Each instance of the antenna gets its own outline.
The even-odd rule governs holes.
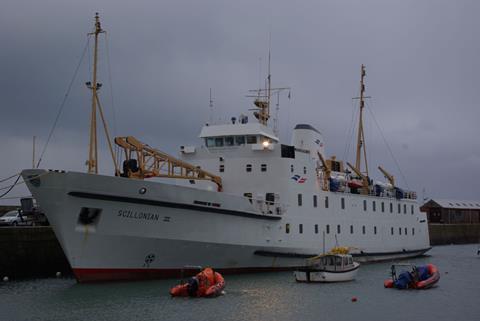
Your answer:
[[[210,88],[210,97],[209,104],[210,112],[209,123],[212,124],[213,124],[213,105],[212,92],[212,88]]]

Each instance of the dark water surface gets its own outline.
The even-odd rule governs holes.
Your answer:
[[[453,245],[435,247],[429,252],[430,256],[409,260],[417,264],[433,263],[438,266],[442,277],[436,287],[428,290],[399,290],[383,288],[383,281],[388,275],[391,262],[362,265],[355,281],[341,284],[301,284],[295,282],[292,272],[267,273],[231,276],[226,277],[226,295],[213,299],[170,298],[168,291],[178,280],[168,280],[122,283],[92,284],[78,284],[72,279],[44,279],[13,281],[0,283],[0,320],[118,320],[190,320],[194,321],[211,320],[339,320],[423,320],[480,320],[480,258],[476,254],[478,245]],[[358,302],[351,302],[352,297],[358,297]]]

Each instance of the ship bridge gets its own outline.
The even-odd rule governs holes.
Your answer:
[[[237,123],[239,124],[231,123],[233,124],[213,125],[205,125],[202,129],[199,137],[204,139],[205,145],[207,147],[237,146],[247,144],[260,144],[269,145],[278,143],[279,140],[270,128],[260,123]]]

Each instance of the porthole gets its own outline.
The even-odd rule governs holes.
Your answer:
[[[142,195],[146,193],[147,189],[144,187],[143,187],[139,189],[139,194],[143,194]]]

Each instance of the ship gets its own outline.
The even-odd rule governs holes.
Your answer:
[[[397,187],[393,175],[379,167],[388,181],[383,183],[373,181],[368,173],[362,117],[365,98],[365,66],[361,66],[360,111],[355,165],[326,155],[324,136],[310,124],[297,124],[293,130],[291,143],[283,143],[269,124],[271,98],[276,89],[271,87],[270,65],[265,88],[258,91],[254,100],[254,116],[250,121],[248,116],[233,117],[227,124],[205,124],[200,132],[201,146],[180,146],[179,156],[174,157],[130,136],[117,137],[113,140],[121,154],[114,152],[98,95],[101,84],[97,82],[96,70],[98,37],[104,32],[97,13],[94,30],[89,34],[95,38],[92,81],[86,83],[92,93],[92,103],[88,168],[87,172],[39,169],[24,169],[22,176],[29,190],[45,212],[78,282],[88,282],[178,277],[180,273],[195,272],[196,266],[211,267],[222,273],[232,273],[283,270],[293,270],[304,265],[305,259],[339,245],[350,247],[352,256],[359,262],[399,259],[422,255],[430,249],[426,215],[419,211],[415,193]],[[112,175],[98,174],[96,114],[101,116],[115,169]]]

